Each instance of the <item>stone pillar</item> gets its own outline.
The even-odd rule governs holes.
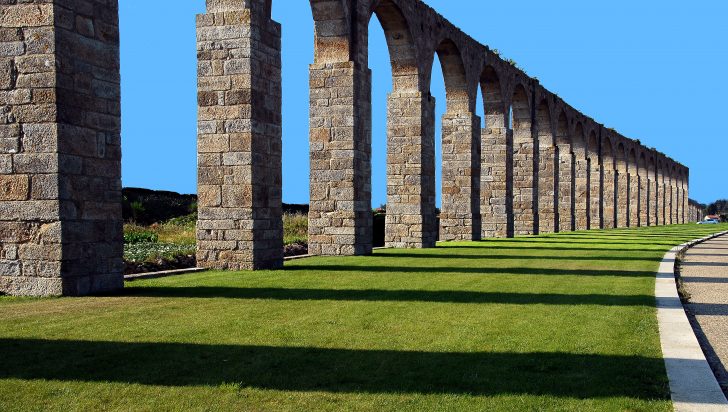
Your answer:
[[[665,206],[666,195],[665,191],[664,178],[663,176],[658,176],[657,185],[658,190],[657,197],[657,207],[658,225],[662,226],[666,225],[666,221]]]
[[[689,205],[689,195],[688,193],[687,182],[683,181],[683,223],[690,223],[690,220],[688,218],[688,210],[687,212]]]
[[[650,206],[650,226],[656,226],[660,224],[660,216],[659,212],[660,208],[659,203],[659,186],[655,177],[653,175],[653,179],[649,181],[650,192],[649,196]]]
[[[617,192],[616,209],[617,223],[616,227],[621,228],[628,227],[629,223],[629,174],[625,171],[617,171]]]
[[[514,130],[513,161],[513,201],[514,231],[515,235],[530,235],[536,233],[536,211],[535,207],[538,200],[534,195],[538,192],[534,185],[538,181],[538,177],[534,167],[535,161],[535,148],[532,127],[522,127]]]
[[[589,206],[588,202],[589,194],[589,166],[586,158],[581,158],[577,156],[575,164],[575,173],[574,177],[575,181],[574,203],[575,205],[574,209],[575,230],[588,230],[588,216]]]
[[[101,7],[92,7],[80,1],[37,1],[3,2],[0,12],[0,292],[15,295],[84,295],[123,288],[123,245],[121,203],[120,91],[118,9],[116,1],[108,1]]]
[[[245,270],[280,268],[283,262],[282,249],[283,245],[281,179],[281,78],[280,25],[270,20],[264,11],[238,2],[227,4],[208,2],[207,14],[199,15],[197,20],[198,58],[198,187],[197,261],[199,266],[218,269]]]
[[[672,211],[673,203],[673,189],[671,180],[668,178],[665,183],[665,221],[667,225],[673,225],[673,215]]]
[[[630,171],[628,178],[628,227],[639,227],[639,178],[637,174]]]
[[[616,186],[615,172],[611,165],[605,165],[603,169],[603,175],[602,179],[603,187],[603,216],[604,228],[608,229],[611,228],[615,228],[616,220],[615,198]]]
[[[558,170],[558,231],[563,232],[574,231],[574,206],[573,202],[574,164],[573,156],[569,145],[558,145],[558,162],[559,160]]]
[[[639,226],[642,227],[648,226],[649,217],[648,206],[648,190],[647,179],[645,176],[639,175],[638,177],[639,199],[638,198],[639,206]]]
[[[558,167],[558,161],[555,147],[549,145],[545,147],[539,147],[539,156],[538,163],[539,167],[538,174],[538,212],[539,234],[552,233],[556,231],[556,201],[557,191],[556,182],[557,180],[555,175]]]
[[[682,182],[678,180],[678,203],[677,212],[678,214],[677,219],[677,223],[680,224],[684,224],[684,192],[682,186]]]
[[[388,247],[415,248],[434,248],[437,236],[435,201],[435,172],[434,123],[435,101],[431,96],[418,92],[398,92],[389,95],[388,109],[387,170],[387,207],[385,240]]]
[[[469,240],[479,240],[481,236],[480,201],[480,117],[471,113],[446,113],[442,119],[442,208],[440,216],[440,239],[444,241]]]
[[[481,198],[482,238],[501,238],[513,236],[512,227],[512,188],[511,184],[512,164],[512,132],[505,127],[482,129],[481,136],[482,163],[481,168]]]
[[[678,207],[679,203],[677,183],[674,179],[670,182],[672,183],[671,190],[672,195],[671,200],[672,201],[671,206],[671,224],[677,224],[679,223],[677,219],[678,213]]]
[[[371,70],[360,68],[355,62],[312,64],[310,70],[310,145],[311,173],[309,225],[309,253],[316,255],[369,255],[372,250],[371,171]]]
[[[598,229],[603,227],[602,216],[602,197],[601,176],[602,174],[600,162],[596,159],[589,159],[589,205],[589,229]]]

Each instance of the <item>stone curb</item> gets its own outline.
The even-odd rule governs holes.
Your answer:
[[[178,275],[207,271],[209,269],[203,268],[190,268],[186,269],[182,269],[152,272],[136,274],[126,275],[124,277],[124,281],[131,281],[149,279],[159,278]]]
[[[711,369],[696,337],[680,300],[675,279],[676,260],[678,256],[693,246],[728,233],[724,231],[682,244],[671,249],[664,257],[658,270],[655,289],[661,345],[669,382],[674,409],[678,412],[707,411],[728,411],[728,403]]]

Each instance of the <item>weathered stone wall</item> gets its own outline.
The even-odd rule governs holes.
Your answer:
[[[122,237],[120,159],[120,97],[118,18],[116,3],[109,1],[37,1],[3,2],[0,21],[0,292],[23,295],[80,295],[122,288]]]

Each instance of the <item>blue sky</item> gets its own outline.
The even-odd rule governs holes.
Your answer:
[[[728,196],[728,185],[725,181],[728,133],[723,125],[728,112],[724,96],[728,95],[728,21],[728,3],[723,0],[698,0],[691,2],[668,0],[615,0],[604,2],[523,0],[516,2],[476,0],[424,0],[474,38],[518,62],[521,67],[576,108],[600,122],[661,151],[691,168],[691,197],[704,203]],[[204,0],[156,0],[152,1],[120,0],[122,87],[123,185],[192,193],[196,191],[196,71],[195,14],[204,12]],[[283,98],[284,202],[308,203],[308,67],[313,57],[313,27],[309,3],[304,0],[273,0],[273,18],[283,24]],[[379,23],[373,18],[370,30],[370,67],[373,72],[373,206],[386,202],[386,95],[391,88],[391,74],[385,40]],[[444,111],[444,84],[437,63],[430,90],[437,101],[437,119]]]

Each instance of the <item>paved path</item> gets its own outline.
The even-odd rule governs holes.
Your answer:
[[[681,268],[681,274],[686,290],[691,296],[690,303],[685,306],[700,343],[724,393],[728,394],[728,316],[728,234],[695,246],[686,252]]]

